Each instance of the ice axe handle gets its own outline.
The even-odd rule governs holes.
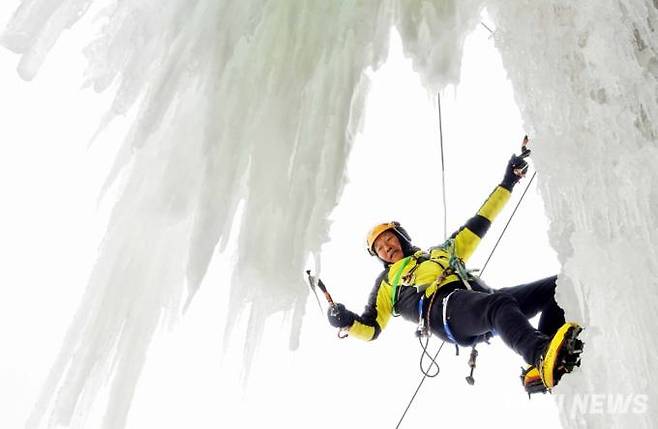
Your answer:
[[[316,286],[322,291],[326,299],[330,306],[330,307],[335,308],[335,303],[330,295],[327,290],[326,287],[319,277],[316,282],[316,277],[312,276],[311,271],[306,269],[306,275],[307,273],[309,283],[312,289]]]
[[[311,275],[310,269],[306,271],[308,276],[311,287],[317,286],[323,293],[326,299],[329,304],[329,311],[332,316],[336,316],[338,313],[336,305],[331,296],[328,292],[325,285],[320,278],[317,278],[317,282],[313,282],[315,278]],[[341,327],[337,333],[338,338],[344,339],[349,335]]]
[[[529,141],[527,134],[522,141],[521,152],[521,157],[524,158],[528,157],[530,155],[531,151],[528,147]]]
[[[318,282],[317,284],[318,288],[322,291],[325,297],[332,309],[335,308],[335,304],[331,296],[327,290],[325,285],[324,284],[321,279],[318,278]]]
[[[531,151],[528,147],[529,140],[527,134],[523,140],[521,148],[521,153],[518,157],[522,159],[526,158],[530,155]],[[523,163],[526,164],[519,168],[514,168],[514,173],[519,177],[524,177],[528,169],[527,161]]]

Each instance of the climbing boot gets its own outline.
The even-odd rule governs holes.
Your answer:
[[[544,351],[541,355],[536,365],[541,379],[546,389],[550,392],[553,387],[557,385],[562,376],[573,371],[574,367],[580,366],[580,355],[583,350],[583,342],[577,338],[582,329],[578,324],[571,322],[567,322],[560,328],[551,340]]]

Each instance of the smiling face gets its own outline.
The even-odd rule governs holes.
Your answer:
[[[404,256],[400,242],[396,234],[389,230],[382,233],[375,241],[373,245],[373,248],[379,258],[389,263],[395,263],[404,257]]]

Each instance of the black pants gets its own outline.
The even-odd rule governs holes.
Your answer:
[[[534,364],[552,336],[565,321],[564,312],[557,304],[554,297],[557,275],[541,280],[513,287],[496,290],[492,293],[458,289],[448,294],[446,313],[448,326],[455,340],[459,345],[470,346],[488,333],[498,334],[508,346],[523,357],[527,363]],[[443,294],[437,297],[431,311],[430,322],[432,330],[442,338],[447,339],[443,324],[443,298],[447,295]],[[537,330],[527,320],[538,314],[542,312]]]

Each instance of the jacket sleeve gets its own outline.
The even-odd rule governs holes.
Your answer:
[[[485,201],[478,211],[476,215],[471,218],[457,231],[451,236],[455,241],[455,254],[465,262],[472,255],[477,246],[488,230],[492,222],[500,212],[509,199],[511,194],[510,190],[498,185]]]
[[[371,293],[364,311],[355,321],[348,331],[349,335],[366,341],[370,341],[376,339],[387,324],[392,314],[392,292],[391,287],[386,280],[388,273],[388,268],[378,277]]]

